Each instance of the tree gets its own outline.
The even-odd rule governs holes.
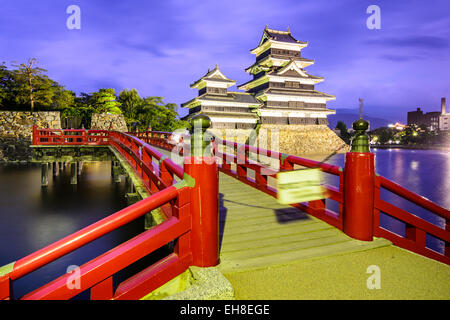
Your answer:
[[[99,113],[105,113],[118,114],[122,113],[119,107],[120,103],[116,101],[115,90],[111,88],[107,89],[101,89],[97,92],[92,92],[92,107]]]
[[[177,118],[178,114],[176,110],[178,105],[171,103],[165,104],[162,97],[154,96],[143,98],[140,97],[136,89],[124,89],[119,94],[118,100],[121,105],[120,107],[125,118],[128,126],[130,130],[135,123],[140,130],[147,130],[150,126],[153,130],[162,131],[172,131],[176,129],[186,127],[187,123],[178,119]]]
[[[73,91],[67,90],[56,82],[52,81],[52,85],[54,94],[52,99],[51,106],[56,109],[62,109],[70,107],[74,105],[75,101],[75,94]]]
[[[139,122],[139,129],[144,130],[149,127],[157,131],[172,131],[176,129],[185,127],[187,126],[187,122],[177,119],[178,114],[176,111],[177,105],[172,103],[164,104],[162,97],[148,97],[143,99],[144,101],[143,105],[139,111],[137,118]]]
[[[348,131],[346,124],[342,121],[338,121],[337,126],[336,124],[336,129],[339,129],[340,131],[340,136],[344,141],[344,142],[348,144],[350,143],[351,135]]]
[[[15,79],[18,85],[16,95],[16,102],[20,104],[26,104],[29,102],[32,112],[34,108],[35,103],[46,105],[49,105],[53,96],[51,80],[46,76],[42,74],[48,70],[34,66],[38,63],[35,58],[30,58],[27,63],[17,64],[12,65],[19,69],[15,70],[14,69]]]
[[[10,106],[14,106],[15,102],[14,93],[16,85],[14,78],[14,75],[12,71],[8,70],[4,62],[0,66],[0,107],[4,108]]]
[[[131,124],[138,121],[137,116],[142,107],[144,103],[143,99],[139,95],[137,89],[126,90],[128,89],[123,89],[119,94],[118,102],[122,105],[120,107],[128,125],[131,126]]]

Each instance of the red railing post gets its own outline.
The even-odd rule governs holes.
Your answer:
[[[444,250],[444,254],[446,257],[450,257],[450,242],[446,241],[445,242],[444,246],[445,246]],[[446,218],[445,221],[445,226],[446,226],[445,230],[449,232],[450,232],[450,219]]]
[[[11,293],[12,289],[11,280],[9,276],[7,275],[4,275],[0,276],[0,300],[12,299],[11,298]]]
[[[210,123],[210,119],[203,115],[199,115],[192,120],[194,128],[194,132],[191,140],[194,144],[191,148],[191,152],[192,156],[184,158],[184,171],[195,183],[191,191],[191,244],[193,261],[193,265],[201,267],[207,267],[216,266],[219,262],[219,225],[218,202],[218,169],[215,157],[204,154],[207,147],[207,142],[204,138],[204,134]],[[197,138],[199,141],[195,142]]]
[[[344,179],[344,201],[343,230],[347,235],[358,240],[373,241],[373,222],[374,202],[375,180],[375,169],[374,154],[369,152],[368,138],[364,133],[368,128],[368,122],[361,120],[357,120],[353,125],[356,135],[352,142],[352,150],[346,154],[345,160]]]
[[[38,133],[37,126],[35,125],[33,125],[32,130],[32,143],[33,145],[37,145],[38,143]]]

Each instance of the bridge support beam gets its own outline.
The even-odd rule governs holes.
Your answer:
[[[71,184],[77,184],[77,163],[75,162],[71,162]]]
[[[52,173],[53,177],[56,177],[58,174],[57,166],[57,162],[52,162]]]
[[[79,177],[82,173],[83,165],[83,161],[79,161],[77,164],[77,170],[78,168],[77,173],[77,174]]]
[[[41,186],[44,187],[48,186],[48,163],[43,163],[41,166]]]

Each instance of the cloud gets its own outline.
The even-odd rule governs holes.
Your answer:
[[[396,47],[400,48],[403,47],[420,49],[424,49],[439,50],[447,48],[450,44],[450,39],[442,37],[421,35],[413,35],[404,37],[400,36],[375,39],[376,40],[365,41],[366,44],[373,45],[391,47]]]
[[[396,62],[408,62],[414,60],[420,60],[424,58],[423,56],[415,55],[404,55],[388,54],[384,54],[380,56],[383,60],[384,59]]]

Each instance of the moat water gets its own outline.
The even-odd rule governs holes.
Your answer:
[[[77,185],[70,185],[70,167],[58,172],[57,176],[53,177],[49,169],[49,186],[41,189],[41,166],[37,164],[16,164],[0,165],[0,266],[17,260],[97,221],[127,206],[125,195],[127,188],[125,181],[116,184],[110,175],[110,162],[85,163]],[[446,208],[450,208],[450,154],[440,151],[389,149],[385,150],[373,150],[376,155],[376,172]],[[143,217],[115,231],[14,282],[13,288],[16,299],[67,272],[69,266],[79,266],[145,230]],[[382,198],[435,224],[442,225],[443,221],[430,214],[426,211],[388,192],[382,192]],[[404,235],[404,226],[401,222],[382,214],[381,225],[401,235]],[[115,285],[135,272],[133,266],[114,278]],[[442,250],[442,243],[431,237],[427,237],[427,245],[436,250]],[[344,154],[337,154],[327,162],[344,167]],[[155,256],[150,256],[141,261],[142,265],[155,260],[158,252]],[[75,298],[80,299],[89,298],[89,293],[85,292]],[[337,205],[330,200],[330,208],[336,211]],[[336,177],[331,177],[328,182],[336,185]]]

